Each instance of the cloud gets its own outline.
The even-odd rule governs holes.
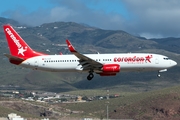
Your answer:
[[[143,0],[123,0],[121,1],[117,0],[111,1],[113,0],[90,0],[92,1],[86,0],[49,0],[49,4],[53,4],[51,8],[39,8],[31,12],[26,12],[27,10],[26,8],[22,8],[11,11],[6,11],[5,14],[11,18],[25,24],[36,26],[45,23],[60,21],[66,21],[64,22],[70,21],[79,23],[83,23],[104,29],[119,30],[123,30],[132,34],[138,34],[147,37],[166,37],[170,36],[179,37],[180,35],[179,30],[180,32],[180,23],[179,25],[180,17],[180,0],[151,0],[147,1]]]
[[[156,36],[162,36],[166,37],[171,36],[180,36],[180,23],[179,25],[180,17],[180,9],[179,4],[180,6],[180,1],[178,0],[170,0],[172,1],[166,0],[149,0],[151,1],[138,0],[134,1],[130,0],[125,0],[123,1],[128,10],[132,15],[132,17],[131,22],[133,19],[133,21],[129,28],[128,26],[128,30],[129,32],[133,32],[135,31],[140,34],[148,34],[146,33]],[[132,30],[129,29],[131,28]]]

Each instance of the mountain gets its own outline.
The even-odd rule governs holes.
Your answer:
[[[20,25],[17,21],[11,19],[0,17],[0,26],[5,25],[3,24],[8,24],[17,25],[15,26]]]
[[[142,49],[146,49],[155,48],[152,46],[156,46],[157,43],[153,41],[147,40],[143,40],[133,36],[123,31],[117,30],[119,31],[108,30],[104,30],[96,28],[84,26],[83,25],[71,22],[54,22],[56,23],[41,24],[43,25],[33,28],[28,28],[24,30],[20,30],[24,35],[24,31],[25,32],[32,36],[31,34],[39,34],[43,37],[56,44],[58,44],[65,43],[65,39],[69,39],[73,43],[76,45],[83,46],[81,45],[86,45],[90,46],[91,45],[95,47],[100,47],[103,49],[108,49],[111,53],[111,49],[114,53],[114,49],[116,52],[123,51],[132,51]],[[100,50],[101,53],[105,50]],[[86,49],[85,52],[87,51]]]
[[[13,26],[27,43],[34,49],[38,51],[44,52],[48,54],[58,54],[61,52],[64,54],[71,54],[67,48],[65,42],[66,39],[69,39],[78,51],[82,53],[97,53],[95,52],[103,53],[138,52],[157,53],[169,56],[169,57],[178,62],[180,61],[180,51],[174,49],[178,49],[178,39],[163,38],[165,39],[147,39],[139,37],[134,36],[124,31],[120,30],[105,30],[85,25],[72,22],[58,22],[42,24],[42,25],[34,27],[24,26],[13,20],[4,18],[0,18],[1,26],[4,24],[9,23]],[[0,80],[1,84],[0,88],[3,88],[3,85],[19,86],[18,89],[34,89],[41,90],[54,91],[58,92],[75,90],[82,89],[104,89],[108,88],[120,90],[134,91],[147,91],[175,85],[180,83],[180,73],[179,75],[180,68],[179,64],[175,67],[162,74],[161,78],[156,77],[157,72],[129,73],[121,73],[114,77],[101,77],[97,75],[95,77],[92,81],[87,81],[86,78],[87,74],[77,73],[53,73],[49,72],[37,71],[32,70],[13,65],[9,63],[7,58],[2,53],[9,53],[8,47],[5,38],[4,34],[3,29],[0,29],[0,50],[2,54],[0,56],[1,61],[0,62],[1,65],[0,70]]]
[[[169,38],[165,38],[155,39],[149,39],[156,42],[161,45],[159,47],[159,48],[168,50],[169,51],[177,53],[180,53],[180,48],[179,50],[180,46],[180,43],[179,45],[180,41],[180,38],[176,38],[170,37]]]

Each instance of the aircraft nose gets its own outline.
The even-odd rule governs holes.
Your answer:
[[[178,63],[172,60],[171,63],[172,66],[176,66],[177,64]]]

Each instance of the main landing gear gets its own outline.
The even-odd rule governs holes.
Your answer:
[[[90,70],[88,77],[87,75],[87,80],[89,80],[90,81],[94,76],[93,72],[91,71]]]

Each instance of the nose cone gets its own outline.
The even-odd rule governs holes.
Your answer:
[[[172,66],[176,66],[177,64],[178,63],[172,60],[171,63]]]

